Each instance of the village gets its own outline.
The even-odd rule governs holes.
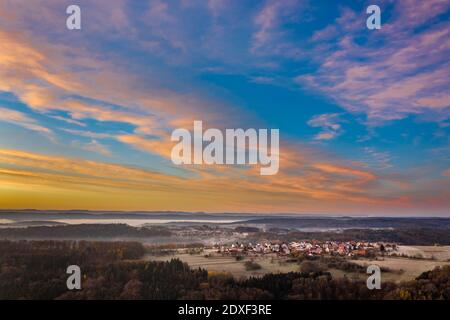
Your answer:
[[[214,246],[218,253],[227,254],[271,254],[275,253],[279,255],[306,255],[310,256],[331,255],[350,256],[348,257],[361,256],[374,256],[382,254],[390,254],[397,250],[397,245],[392,243],[370,242],[362,242],[350,241],[346,242],[328,241],[295,241],[288,243],[280,242],[248,243],[247,244],[236,242],[230,245],[216,245]]]

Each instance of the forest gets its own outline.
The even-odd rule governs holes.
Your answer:
[[[0,241],[0,299],[232,299],[450,299],[450,267],[438,268],[422,274],[413,281],[397,284],[388,282],[382,283],[382,290],[368,290],[365,282],[347,279],[335,279],[327,272],[311,270],[281,274],[268,274],[262,277],[239,280],[228,274],[208,272],[202,268],[193,269],[176,258],[166,262],[146,261],[141,259],[145,251],[143,245],[137,242],[50,241],[6,241]],[[66,286],[66,267],[74,264],[79,265],[82,271],[82,290],[69,291]]]
[[[163,237],[167,237],[172,235],[171,231],[164,227],[154,226],[144,227],[146,228],[133,227],[126,224],[78,224],[74,225],[39,226],[23,228],[0,228],[0,238],[15,239],[37,239],[41,238],[50,239],[77,239],[110,238],[140,238]]]

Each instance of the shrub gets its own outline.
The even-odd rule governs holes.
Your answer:
[[[246,261],[244,265],[245,265],[246,270],[249,271],[258,270],[262,268],[260,264],[257,263],[252,260],[250,261]]]
[[[316,262],[310,261],[303,261],[300,266],[300,271],[306,273],[316,273],[324,271],[324,269],[322,265]]]

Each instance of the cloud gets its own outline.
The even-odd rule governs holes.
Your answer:
[[[276,55],[285,57],[296,58],[302,55],[302,50],[290,41],[290,31],[284,26],[289,22],[297,22],[298,17],[302,11],[305,11],[306,6],[305,1],[295,0],[287,0],[283,1],[267,0],[254,19],[254,23],[256,30],[253,34],[250,51],[255,55]]]
[[[322,133],[318,133],[315,137],[316,140],[329,140],[333,139],[337,136],[336,132],[320,132]]]
[[[53,116],[49,115],[49,117],[57,120],[62,121],[67,123],[72,124],[79,126],[84,127],[87,125],[83,123],[70,118],[66,118],[61,116]]]
[[[363,159],[365,164],[371,167],[383,170],[385,170],[393,167],[392,162],[392,157],[389,152],[385,151],[380,151],[373,147],[364,147],[363,149],[364,153],[369,157]]]
[[[363,183],[374,180],[376,179],[376,175],[367,170],[363,170],[330,164],[324,163],[318,163],[320,164],[315,164],[314,167],[324,172],[334,174],[346,176],[353,176],[361,178],[361,179],[358,183],[358,184]],[[352,181],[353,184],[356,181]]]
[[[64,128],[60,128],[60,130],[64,131],[73,135],[75,135],[90,138],[95,139],[99,139],[114,138],[114,135],[106,133],[92,132],[93,131],[83,130],[70,129]]]
[[[316,44],[312,57],[318,65],[317,73],[299,75],[295,80],[303,86],[326,94],[348,111],[367,114],[368,124],[378,124],[388,120],[402,119],[412,114],[432,116],[436,120],[450,117],[450,97],[445,93],[450,86],[450,63],[448,59],[450,52],[450,45],[447,40],[450,36],[450,23],[447,19],[437,23],[431,23],[433,18],[449,9],[450,3],[443,1],[411,1],[397,1],[394,9],[398,14],[382,24],[381,30],[370,31],[365,28],[361,21],[365,21],[365,16],[354,12],[349,9],[344,10],[335,23],[316,33],[313,39]],[[331,33],[333,37],[325,36]]]
[[[20,150],[4,149],[0,149],[0,163],[5,164],[12,165],[18,168],[32,168],[35,173],[49,172],[81,179],[90,179],[94,185],[96,180],[100,183],[110,181],[114,187],[114,181],[122,180],[127,181],[132,181],[139,182],[157,180],[164,180],[169,181],[178,180],[176,177],[168,176],[142,169],[130,167],[123,165],[102,162],[98,162],[77,158],[68,158],[60,156],[56,156],[30,152]]]
[[[110,156],[111,154],[111,152],[108,147],[100,143],[96,140],[92,139],[89,143],[81,144],[83,145],[81,147],[85,150],[93,152],[99,153],[105,156]]]
[[[369,171],[327,162],[314,163],[312,159],[293,150],[282,152],[281,163],[288,162],[295,156],[297,160],[282,166],[278,176],[261,177],[257,168],[243,169],[236,167],[222,167],[188,168],[197,174],[182,178],[175,176],[117,164],[57,156],[7,149],[0,149],[0,179],[4,190],[21,190],[13,193],[14,197],[21,196],[20,206],[32,205],[33,197],[25,190],[41,190],[48,202],[44,205],[51,208],[53,203],[59,203],[60,199],[67,197],[72,199],[65,206],[82,196],[85,200],[79,200],[78,205],[87,205],[86,199],[93,199],[96,207],[123,209],[123,204],[115,203],[115,200],[107,200],[104,195],[120,194],[127,199],[137,199],[133,208],[162,210],[198,210],[202,208],[217,211],[267,211],[276,210],[298,211],[300,206],[305,210],[335,210],[334,205],[338,202],[350,208],[371,203],[378,206],[393,205],[398,201],[398,197],[391,195],[383,197],[372,194],[375,182],[380,178]],[[158,196],[160,200],[150,201]],[[240,182],[236,184],[237,177]]]
[[[331,113],[327,114],[317,115],[311,118],[307,123],[310,127],[318,127],[323,130],[315,136],[315,140],[330,140],[335,138],[340,135],[342,131],[341,123],[345,120],[341,119],[341,114],[337,113]]]
[[[29,130],[35,131],[50,137],[52,136],[52,131],[46,127],[40,125],[37,121],[26,114],[18,111],[2,107],[0,107],[0,121],[11,123],[15,125],[20,126]]]
[[[255,76],[250,78],[250,81],[254,83],[265,84],[271,84],[275,83],[275,79],[271,77],[263,76]]]
[[[174,144],[169,138],[171,137],[167,136],[161,138],[151,139],[147,139],[139,135],[119,135],[115,138],[119,141],[130,145],[136,149],[163,156],[165,158],[170,158],[172,148]]]
[[[224,0],[208,0],[207,3],[208,7],[211,12],[213,16],[216,16],[226,8],[228,1]]]
[[[205,120],[226,122],[223,116],[216,116],[223,107],[214,101],[200,97],[194,93],[179,93],[168,88],[162,88],[145,75],[135,73],[118,66],[123,64],[105,59],[101,60],[81,46],[74,53],[69,44],[65,46],[64,41],[56,45],[42,39],[37,45],[32,39],[33,30],[22,27],[21,32],[0,30],[0,90],[13,93],[22,102],[35,111],[52,118],[73,124],[82,125],[82,120],[92,119],[103,122],[118,122],[131,125],[135,133],[143,138],[148,135],[163,136],[170,130],[170,123],[175,120],[194,119],[199,115]],[[25,126],[44,132],[48,129],[26,120]],[[62,111],[69,116],[65,118],[51,114],[55,111]],[[15,14],[24,14],[22,11]]]

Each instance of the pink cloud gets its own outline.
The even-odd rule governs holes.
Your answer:
[[[53,134],[52,131],[46,127],[43,126],[37,121],[26,114],[18,111],[6,108],[0,107],[0,115],[1,113],[0,122],[6,122],[11,123],[29,130],[35,131],[48,136],[52,138]]]
[[[316,140],[330,140],[335,138],[341,134],[341,122],[345,122],[341,118],[339,113],[331,113],[329,114],[325,114],[317,115],[310,119],[307,124],[312,127],[317,127],[321,128],[322,132],[318,133],[315,137]]]
[[[277,55],[294,58],[301,56],[302,52],[296,45],[287,40],[289,31],[282,26],[288,21],[293,22],[298,19],[301,6],[306,7],[305,1],[299,0],[288,0],[282,1],[268,0],[254,18],[254,23],[256,30],[252,36],[251,53],[258,55]]]
[[[450,7],[450,3],[443,1],[406,1],[395,5],[401,15],[392,22],[384,24],[379,31],[369,31],[360,23],[361,17],[348,9],[344,10],[337,22],[316,33],[313,39],[317,42],[314,58],[319,67],[316,73],[298,76],[296,82],[313,90],[325,93],[350,112],[366,113],[369,123],[403,118],[411,114],[421,114],[436,113],[436,119],[450,117],[450,100],[448,95],[444,94],[450,87],[450,64],[448,60],[450,53],[450,22],[445,21],[433,26],[425,28],[422,24]],[[323,46],[321,34],[334,33],[338,29],[336,45]],[[423,15],[418,16],[418,7],[426,11]],[[358,37],[367,39],[363,44],[356,41]]]

